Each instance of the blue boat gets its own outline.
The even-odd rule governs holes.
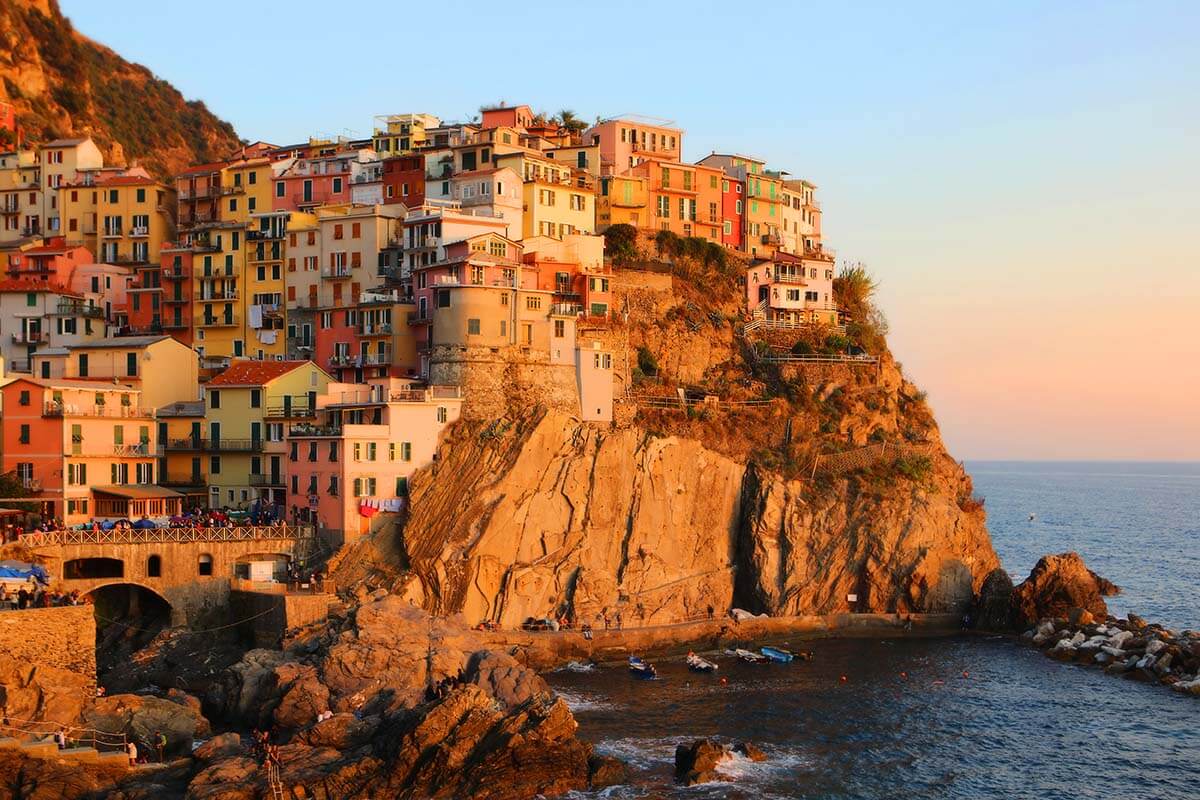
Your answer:
[[[792,653],[784,649],[772,647],[763,647],[759,649],[764,656],[774,662],[781,663],[787,663],[792,661],[794,657]]]
[[[647,680],[657,678],[656,670],[653,665],[636,656],[629,656],[629,669],[631,674],[637,678]]]

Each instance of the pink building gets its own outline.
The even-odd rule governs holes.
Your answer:
[[[93,254],[86,248],[81,246],[67,246],[64,237],[53,237],[43,244],[20,251],[15,251],[9,255],[7,269],[10,277],[44,281],[66,287],[70,285],[72,276],[78,266],[95,262]]]
[[[823,255],[813,258],[797,256],[777,251],[771,260],[754,261],[747,269],[746,278],[747,305],[753,317],[765,327],[796,327],[807,324],[835,325],[839,323],[839,312],[833,297],[834,264],[832,259]]]
[[[379,181],[382,187],[382,169],[373,149],[347,150],[324,156],[298,159],[273,178],[272,210],[308,211],[318,206],[352,202],[354,181]]]
[[[672,126],[665,120],[654,120],[638,117],[624,117],[602,121],[582,133],[583,143],[600,146],[600,175],[624,175],[634,166],[647,160],[681,161],[683,130]]]
[[[292,425],[289,432],[286,466],[287,505],[293,517],[314,523],[334,543],[352,542],[370,530],[373,518],[402,510],[407,502],[409,476],[432,461],[443,429],[459,417],[462,401],[458,387],[424,386],[397,379],[379,379],[364,383],[331,383],[317,399],[318,417],[314,423]]]

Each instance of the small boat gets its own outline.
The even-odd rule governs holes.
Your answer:
[[[691,671],[698,672],[715,672],[718,668],[717,664],[709,661],[698,656],[693,653],[689,653],[686,659],[686,664]]]
[[[657,675],[656,670],[653,665],[636,656],[629,656],[629,669],[631,674],[635,677],[641,679],[654,679]]]
[[[768,660],[764,656],[745,649],[738,648],[738,649],[733,650],[732,655],[745,662],[752,663],[762,663]]]
[[[762,655],[773,662],[782,663],[787,663],[792,661],[794,656],[791,652],[781,648],[769,647],[765,646],[760,648]]]

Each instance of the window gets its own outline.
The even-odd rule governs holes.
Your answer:
[[[198,561],[198,575],[203,576],[213,576],[213,559],[211,555],[205,554],[200,554]]]
[[[338,177],[335,177],[332,182],[332,192],[336,194],[341,193],[343,189],[343,185],[342,178]]]
[[[331,441],[329,448],[329,461],[334,462],[338,462],[338,443],[335,441]]]
[[[395,484],[395,493],[397,497],[407,497],[407,477],[397,477]]]
[[[361,461],[362,450],[361,443],[355,442],[353,445],[353,461]]]
[[[331,475],[328,490],[329,496],[337,497],[339,493],[339,477],[336,475]]]
[[[144,203],[146,199],[146,190],[143,188],[138,188],[136,191],[136,203]]]
[[[261,389],[251,389],[250,394],[250,408],[261,408]]]
[[[476,318],[468,319],[467,331],[468,335],[480,335],[480,319]]]
[[[412,447],[411,442],[401,442],[401,460],[407,462],[412,460]]]
[[[29,444],[31,435],[30,430],[30,424],[22,424],[20,427],[19,442],[23,444]]]
[[[527,296],[526,303],[527,310],[540,310],[542,306],[542,298],[539,296]]]
[[[357,222],[353,222],[351,228],[351,238],[361,238],[361,224]]]
[[[554,321],[554,338],[563,338],[565,335],[565,321],[560,319]]]
[[[31,403],[31,394],[29,390],[24,390],[20,392],[19,403],[22,406],[29,406]]]
[[[220,456],[210,456],[210,474],[215,475],[220,474],[221,470],[221,461]]]
[[[438,407],[436,412],[437,418],[437,422],[444,424],[447,420],[447,416],[448,416],[446,407]]]
[[[276,182],[275,189],[275,196],[280,198],[284,197],[285,193],[285,186],[284,182]]]
[[[209,408],[218,409],[221,407],[220,402],[220,390],[208,390],[209,404]]]
[[[313,441],[309,443],[309,448],[307,460],[310,462],[313,462],[317,461],[318,455],[318,447],[317,442]]]

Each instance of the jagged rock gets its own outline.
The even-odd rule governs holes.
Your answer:
[[[1090,611],[1080,608],[1071,608],[1068,614],[1068,620],[1071,627],[1077,628],[1093,624],[1095,620],[1094,615]]]
[[[137,742],[152,746],[155,734],[160,732],[167,738],[166,753],[170,755],[190,755],[194,739],[200,731],[205,735],[210,728],[208,721],[193,706],[151,696],[120,694],[97,699],[84,715],[85,724],[98,730],[116,734],[122,733]]]
[[[629,782],[630,776],[628,765],[618,759],[608,756],[593,755],[588,759],[589,779],[589,785],[592,790],[599,790]]]
[[[240,735],[236,733],[225,733],[215,736],[193,751],[193,757],[202,762],[210,762],[215,761],[243,753],[245,749],[241,741]]]
[[[1009,630],[1012,626],[1012,600],[1013,584],[1008,572],[1001,568],[996,568],[989,573],[984,580],[974,605],[972,612],[976,627],[985,630],[1000,631]]]
[[[350,713],[338,713],[315,725],[302,735],[303,741],[314,747],[327,747],[345,751],[355,748],[369,741],[379,727],[382,719],[377,716],[369,716],[361,719]]]
[[[278,705],[273,712],[273,719],[278,727],[295,729],[306,727],[315,722],[318,715],[327,710],[329,705],[329,690],[318,678],[316,669],[311,666],[292,663],[287,663],[275,668],[276,684],[283,692]]]
[[[522,666],[510,655],[489,651],[483,651],[473,654],[465,676],[467,681],[481,686],[499,701],[508,707],[519,705],[537,695],[548,693],[549,688],[543,679],[535,672]]]
[[[689,786],[714,780],[716,776],[716,766],[730,755],[725,746],[712,740],[704,739],[694,741],[689,745],[681,744],[676,747],[675,756],[675,781]]]
[[[789,480],[689,438],[650,436],[635,426],[601,430],[555,410],[523,420],[504,437],[481,437],[482,429],[466,422],[448,430],[433,464],[410,480],[412,514],[399,537],[395,531],[369,536],[340,556],[332,574],[338,585],[353,586],[383,573],[406,574],[404,593],[435,612],[461,612],[472,624],[486,618],[512,629],[528,618],[573,614],[577,620],[598,624],[600,616],[621,614],[626,628],[725,613],[735,605],[772,616],[850,611],[847,594],[858,594],[854,610],[886,612],[965,611],[984,577],[999,565],[983,525],[983,515],[963,511],[955,500],[970,484],[960,466],[932,445],[930,491],[904,489],[883,494],[860,492],[849,478],[838,478],[826,492],[814,493],[809,481]],[[881,380],[888,392],[899,390],[900,374],[889,362]]]
[[[1127,614],[1127,619],[1130,625],[1138,629],[1142,629],[1147,626],[1145,620],[1136,614],[1132,612]]]
[[[767,756],[761,749],[749,742],[737,742],[731,748],[732,752],[739,754],[754,762],[763,762],[767,760]]]
[[[247,756],[237,756],[220,760],[205,767],[198,772],[188,785],[186,796],[187,800],[254,800],[259,796],[256,785],[260,777],[261,769],[255,761]]]
[[[1046,556],[1039,560],[1026,580],[1013,590],[1013,610],[1018,624],[1031,624],[1048,617],[1065,617],[1072,608],[1082,609],[1097,617],[1107,617],[1107,607],[1102,596],[1102,588],[1112,585],[1087,569],[1079,555],[1075,553],[1066,553],[1058,555]]]
[[[0,709],[9,719],[40,720],[69,725],[81,719],[89,694],[90,682],[87,676],[72,671],[28,663],[0,653]]]

